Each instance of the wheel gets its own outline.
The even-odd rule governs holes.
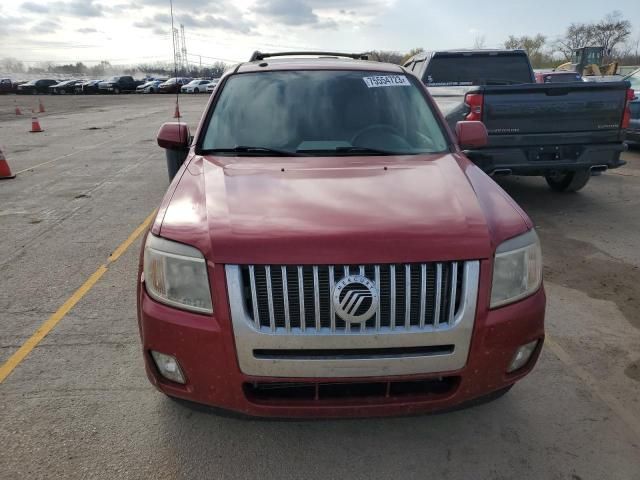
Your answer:
[[[117,87],[115,87],[113,91],[115,93],[113,94],[118,94],[120,93],[120,89]]]
[[[546,182],[553,191],[560,192],[576,192],[583,188],[588,182],[591,176],[591,172],[588,170],[578,170],[580,171],[561,172],[551,172],[545,175]]]
[[[155,93],[155,89],[152,87],[149,88],[149,93]]]
[[[195,95],[196,94],[199,93],[199,89],[196,87],[194,90]]]

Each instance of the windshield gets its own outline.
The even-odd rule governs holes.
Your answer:
[[[452,54],[448,55],[435,55],[429,63],[423,80],[428,86],[459,85],[500,85],[532,83],[531,72],[528,61],[524,55],[501,55],[479,54],[469,55]]]
[[[229,153],[239,155],[238,147],[250,148],[253,155],[256,149],[270,149],[284,152],[317,155],[415,154],[447,151],[447,142],[440,126],[415,80],[403,75],[358,71],[281,71],[275,72],[241,74],[230,77],[224,86],[211,117],[202,145],[204,151],[237,150]],[[363,149],[377,150],[368,153]],[[264,150],[265,155],[273,154]]]

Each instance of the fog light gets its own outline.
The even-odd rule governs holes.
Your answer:
[[[186,383],[178,362],[173,356],[168,355],[155,351],[151,351],[151,354],[158,369],[162,376],[172,381],[182,384]]]
[[[534,341],[519,347],[512,359],[508,369],[507,368],[507,373],[513,372],[519,369],[525,365],[529,360],[536,348],[538,343],[538,339]]]

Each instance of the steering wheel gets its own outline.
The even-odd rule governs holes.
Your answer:
[[[363,136],[365,134],[378,130],[384,130],[402,138],[402,136],[398,130],[393,126],[386,124],[373,124],[363,128],[355,133],[352,137],[350,141],[351,145],[357,146],[359,137]]]

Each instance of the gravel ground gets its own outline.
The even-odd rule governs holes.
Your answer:
[[[640,479],[640,253],[640,152],[625,153],[629,165],[594,178],[584,191],[573,195],[553,194],[539,178],[505,178],[499,182],[536,221],[543,244],[548,305],[547,325],[550,338],[535,371],[499,401],[455,413],[408,418],[305,422],[236,420],[176,404],[151,388],[144,374],[135,318],[135,279],[139,240],[114,262],[95,285],[0,386],[0,477],[5,478],[316,478],[605,479]],[[36,97],[0,96],[0,142],[17,179],[0,182],[0,363],[5,362],[44,321],[64,303],[157,206],[168,184],[163,154],[153,140],[160,124],[173,118],[174,96],[129,96],[43,97],[47,112],[39,117],[44,133],[29,134],[31,118],[14,116],[14,101],[27,110]],[[195,129],[207,96],[180,97],[185,120]]]

